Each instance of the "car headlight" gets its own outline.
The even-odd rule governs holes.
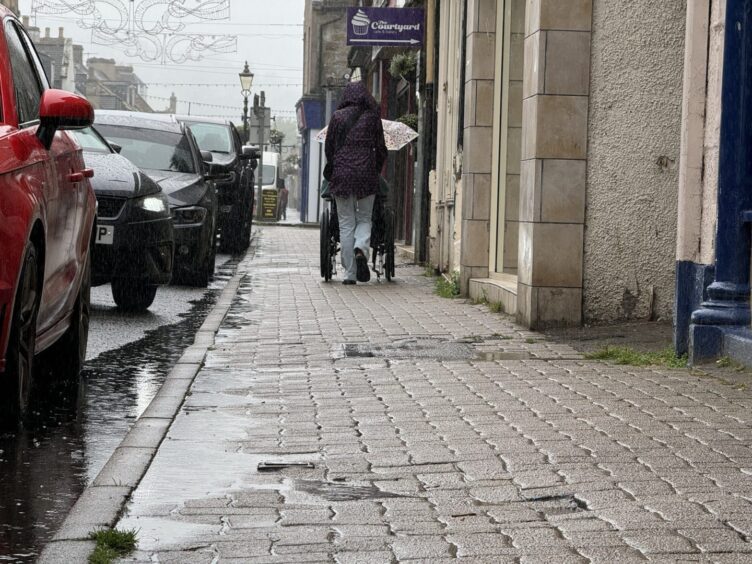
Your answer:
[[[156,214],[162,214],[166,212],[168,208],[166,197],[162,194],[155,194],[139,198],[141,199],[136,200],[136,206],[145,211]]]
[[[195,206],[187,207],[176,208],[172,210],[172,214],[174,223],[183,225],[192,224],[199,224],[203,222],[206,216],[207,212],[206,208]]]

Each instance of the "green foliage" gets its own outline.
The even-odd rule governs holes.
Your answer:
[[[418,114],[406,114],[394,120],[398,122],[403,123],[412,129],[416,131],[418,130]]]
[[[137,533],[135,530],[122,531],[115,529],[106,529],[90,533],[89,538],[96,541],[96,547],[89,559],[89,564],[109,564],[118,558],[125,557],[136,549]]]
[[[585,355],[587,359],[596,360],[603,360],[610,361],[618,365],[645,366],[657,366],[669,368],[686,368],[688,365],[688,360],[686,356],[677,357],[673,349],[668,348],[658,352],[652,352],[642,353],[628,347],[607,346],[599,351]]]
[[[492,302],[490,303],[489,304],[489,310],[493,313],[503,313],[503,304],[500,302]]]
[[[455,272],[450,280],[443,276],[439,276],[436,281],[435,292],[438,295],[445,298],[452,299],[460,295],[459,275]]]
[[[399,53],[393,56],[389,68],[389,73],[396,78],[403,78],[409,81],[414,78],[411,74],[415,72],[417,65],[417,55],[415,51],[408,51],[403,53]]]

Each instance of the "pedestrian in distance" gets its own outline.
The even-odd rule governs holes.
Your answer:
[[[282,219],[286,220],[286,212],[288,205],[289,191],[285,184],[284,179],[279,179],[278,184],[278,203],[277,216],[278,220]]]
[[[372,212],[375,198],[380,188],[380,174],[387,157],[383,128],[377,103],[362,81],[346,85],[341,100],[328,125],[325,146],[327,165],[325,175],[330,185],[330,192],[335,201],[339,223],[342,264],[345,271],[344,284],[370,281],[368,262],[370,247]]]

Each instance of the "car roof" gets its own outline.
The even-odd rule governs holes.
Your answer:
[[[134,112],[114,110],[95,110],[95,125],[108,125],[158,130],[181,134],[185,132],[183,124],[179,122],[170,114],[161,114],[141,112]]]
[[[213,124],[233,126],[235,125],[230,119],[226,118],[213,118],[200,116],[184,115],[172,115],[178,122],[202,123],[209,124]]]
[[[7,16],[11,16],[15,17],[15,14],[8,8],[3,5],[0,5],[0,18],[4,18]]]

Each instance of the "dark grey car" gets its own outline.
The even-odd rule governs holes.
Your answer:
[[[191,116],[175,116],[177,120],[189,126],[201,150],[211,152],[213,157],[211,165],[212,174],[216,176],[217,195],[219,204],[218,225],[220,248],[226,252],[242,252],[248,248],[251,236],[254,199],[254,171],[256,161],[250,152],[244,151],[241,137],[235,125],[229,120]]]
[[[167,199],[159,185],[131,162],[112,148],[93,127],[73,132],[83,151],[86,165],[94,170],[95,174],[91,182],[98,202],[98,210],[95,243],[92,253],[92,285],[111,283],[114,301],[120,308],[128,310],[145,310],[152,304],[159,285],[170,283],[173,267],[174,245],[173,225]]]
[[[169,115],[97,110],[94,124],[105,138],[121,147],[121,154],[133,162],[159,185],[167,197],[172,216],[175,235],[175,261],[173,273],[173,281],[200,287],[207,286],[214,271],[216,252],[217,218],[218,206],[214,178],[209,174],[208,163],[212,158],[211,153],[202,153],[189,129]]]

